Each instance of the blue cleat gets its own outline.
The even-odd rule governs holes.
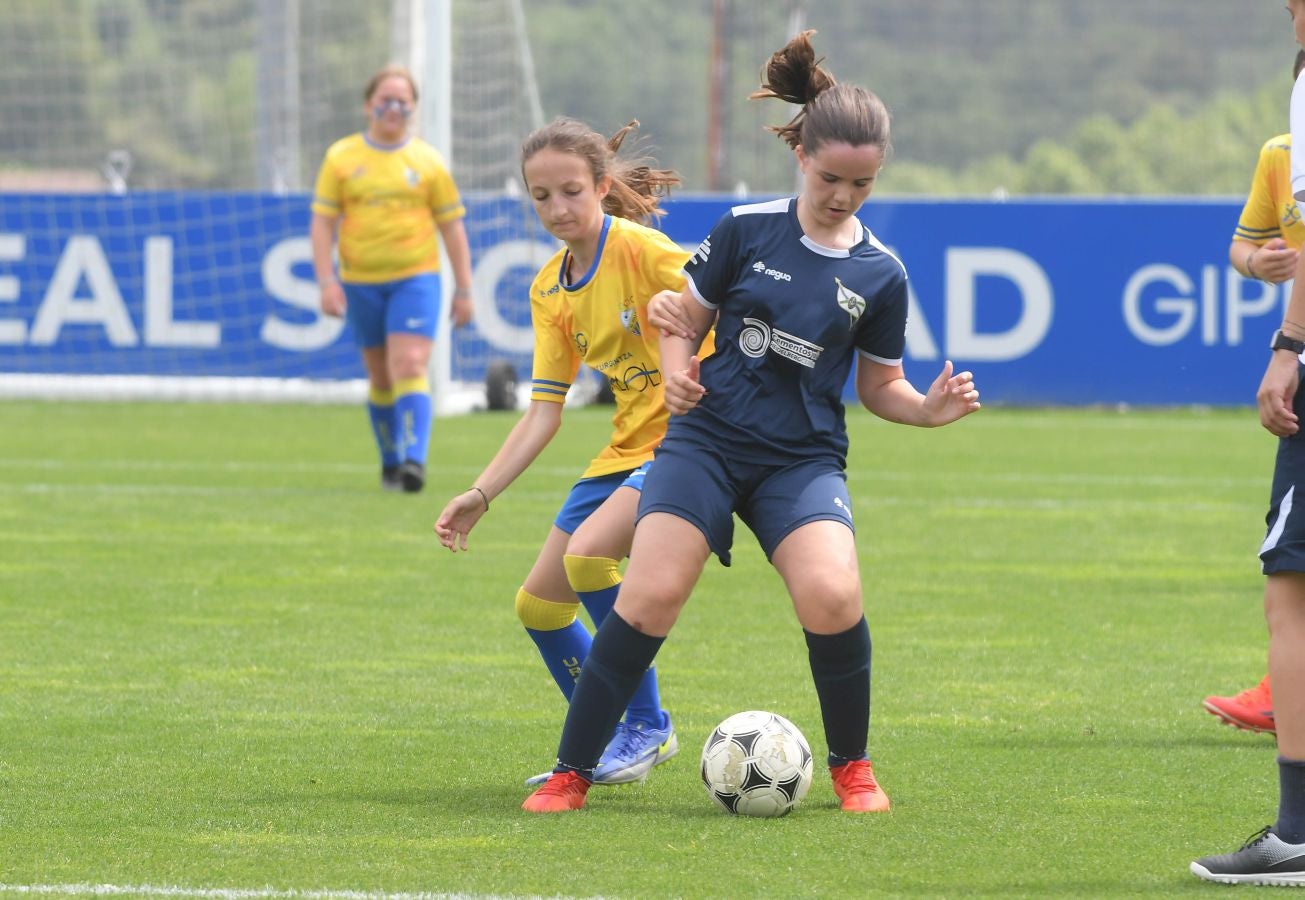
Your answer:
[[[643,722],[629,723],[625,721],[618,723],[616,731],[599,761],[594,773],[594,784],[610,785],[643,781],[654,767],[668,760],[678,752],[678,741],[668,714],[662,712],[664,727],[657,728]]]
[[[643,781],[652,768],[668,760],[678,752],[678,741],[668,714],[663,712],[664,728],[652,728],[646,723],[629,724],[623,721],[618,723],[615,733],[604,752],[595,771],[594,785],[612,785]],[[524,780],[527,786],[536,787],[545,784],[554,773],[550,770]]]

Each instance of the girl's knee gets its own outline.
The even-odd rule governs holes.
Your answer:
[[[579,602],[552,602],[534,595],[523,587],[518,590],[515,599],[515,611],[523,626],[534,631],[553,631],[568,627],[577,617]]]

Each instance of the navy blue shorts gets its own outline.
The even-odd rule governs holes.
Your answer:
[[[424,273],[404,279],[377,284],[343,283],[346,299],[346,318],[360,347],[364,349],[383,346],[387,335],[396,332],[416,334],[433,340],[437,332],[441,303],[441,280],[437,273]]]
[[[1305,390],[1299,386],[1293,401],[1293,408],[1302,425],[1302,431],[1288,438],[1280,438],[1274,469],[1270,508],[1266,517],[1267,533],[1260,550],[1263,573],[1267,575],[1278,572],[1305,572],[1305,508],[1295,509],[1295,491],[1305,486]],[[1297,372],[1305,382],[1305,366],[1300,366]],[[1305,503],[1305,495],[1300,499]]]
[[[575,484],[554,521],[554,525],[567,534],[573,534],[580,524],[602,504],[618,487],[627,486],[642,491],[646,474],[652,465],[650,460],[634,470],[582,479]]]
[[[758,464],[727,459],[720,449],[681,440],[662,444],[645,483],[638,511],[639,518],[653,512],[668,512],[694,524],[702,532],[711,550],[728,566],[733,539],[733,516],[735,512],[757,539],[768,560],[782,540],[801,525],[820,520],[840,521],[855,531],[845,473],[838,461],[820,456],[781,463]]]

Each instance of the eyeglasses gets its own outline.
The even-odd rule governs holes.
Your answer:
[[[396,112],[406,119],[412,113],[412,106],[397,98],[389,98],[378,101],[373,107],[373,114],[378,118],[390,112]]]

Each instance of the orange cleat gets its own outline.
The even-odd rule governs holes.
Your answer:
[[[884,812],[889,810],[891,806],[889,799],[877,783],[870,760],[856,760],[837,767],[831,767],[830,772],[835,793],[842,802],[842,810],[852,812]]]
[[[1230,697],[1214,696],[1206,697],[1203,702],[1204,708],[1225,723],[1249,731],[1276,734],[1270,680],[1267,674],[1258,685]]]
[[[581,809],[584,805],[587,791],[592,783],[571,770],[558,773],[553,773],[546,782],[523,802],[522,807],[525,811],[536,813],[554,813]]]

